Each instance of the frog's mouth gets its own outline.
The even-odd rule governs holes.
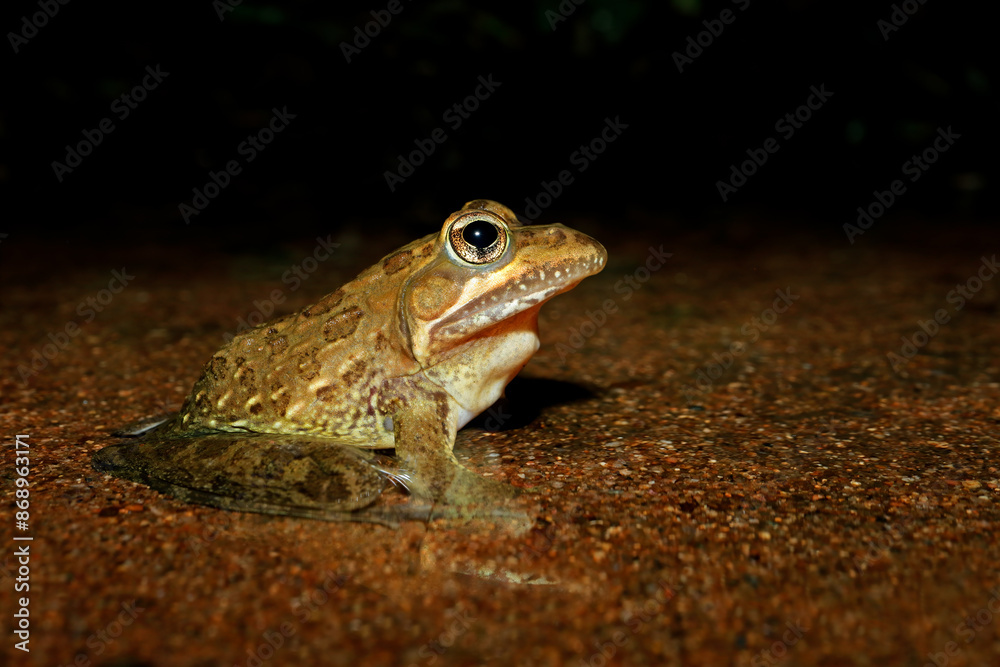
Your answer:
[[[537,310],[548,300],[575,287],[584,279],[604,269],[607,255],[603,246],[588,236],[557,224],[513,229],[514,248],[501,261],[483,266],[467,266],[441,257],[422,272],[404,298],[412,352],[422,363],[447,354],[467,341],[487,331],[530,327],[537,330]],[[533,310],[527,317],[521,314]]]
[[[541,271],[539,281],[535,284],[525,281],[512,286],[503,286],[487,292],[477,299],[464,305],[443,317],[431,327],[430,334],[432,338],[443,337],[451,339],[469,337],[483,330],[499,324],[525,311],[532,309],[538,310],[542,304],[554,297],[572,289],[582,281],[582,277],[571,282],[561,281],[545,285],[545,273]]]

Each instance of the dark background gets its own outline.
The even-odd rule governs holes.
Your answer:
[[[426,234],[468,199],[484,197],[504,202],[519,213],[565,168],[576,176],[539,220],[590,215],[620,234],[645,234],[650,227],[722,228],[742,218],[753,230],[782,225],[845,238],[841,226],[902,175],[902,163],[931,144],[939,126],[962,136],[896,203],[871,235],[882,236],[916,225],[928,234],[945,234],[956,221],[984,220],[995,213],[997,122],[995,27],[980,10],[941,1],[896,3],[917,11],[885,40],[877,24],[893,14],[893,3],[640,1],[586,0],[552,29],[550,19],[561,5],[556,0],[522,3],[401,0],[403,10],[347,63],[340,47],[389,3],[243,2],[218,18],[223,2],[170,4],[68,2],[14,54],[10,34],[24,31],[22,18],[40,12],[37,2],[7,2],[3,18],[5,87],[0,118],[0,184],[8,196],[0,255],[13,251],[18,234],[78,245],[168,239],[183,243],[210,239],[233,248],[313,237],[352,221],[382,221],[414,235]],[[770,136],[782,146],[727,202],[722,202],[716,183]],[[244,170],[187,225],[177,207],[234,158]],[[392,192],[384,174],[439,126],[449,138]],[[51,166],[108,116],[116,128],[60,183]],[[248,165],[236,147],[268,122],[274,108],[287,108],[296,118]],[[813,85],[834,94],[789,140],[775,132],[775,121],[805,102]],[[628,128],[581,174],[569,156],[599,134],[607,118],[619,118]],[[473,93],[480,75],[502,84],[454,131],[442,118],[444,111]],[[123,121],[111,110],[116,98],[141,83],[148,65],[170,73]],[[736,18],[680,73],[673,57],[726,9]]]

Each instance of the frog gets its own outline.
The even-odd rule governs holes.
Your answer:
[[[519,495],[520,488],[473,473],[458,461],[453,451],[458,430],[501,398],[505,388],[539,348],[538,318],[541,305],[604,269],[608,253],[596,239],[561,224],[524,224],[510,208],[491,200],[477,198],[446,218],[440,230],[393,251],[348,283],[305,308],[238,333],[209,360],[177,414],[115,433],[123,439],[96,451],[91,462],[96,470],[149,486],[183,501],[232,510],[333,520],[384,520],[372,504],[393,485],[432,505],[462,507],[501,504]]]

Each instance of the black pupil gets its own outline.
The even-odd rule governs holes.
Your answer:
[[[479,249],[485,249],[495,243],[498,237],[498,232],[496,227],[492,224],[483,220],[478,220],[470,223],[463,228],[462,235],[464,240],[471,245]]]

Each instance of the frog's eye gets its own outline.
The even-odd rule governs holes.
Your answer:
[[[450,232],[450,242],[453,250],[464,261],[478,265],[490,263],[498,259],[505,251],[508,241],[508,235],[503,225],[487,217],[477,216],[469,216],[456,221],[453,225]]]

